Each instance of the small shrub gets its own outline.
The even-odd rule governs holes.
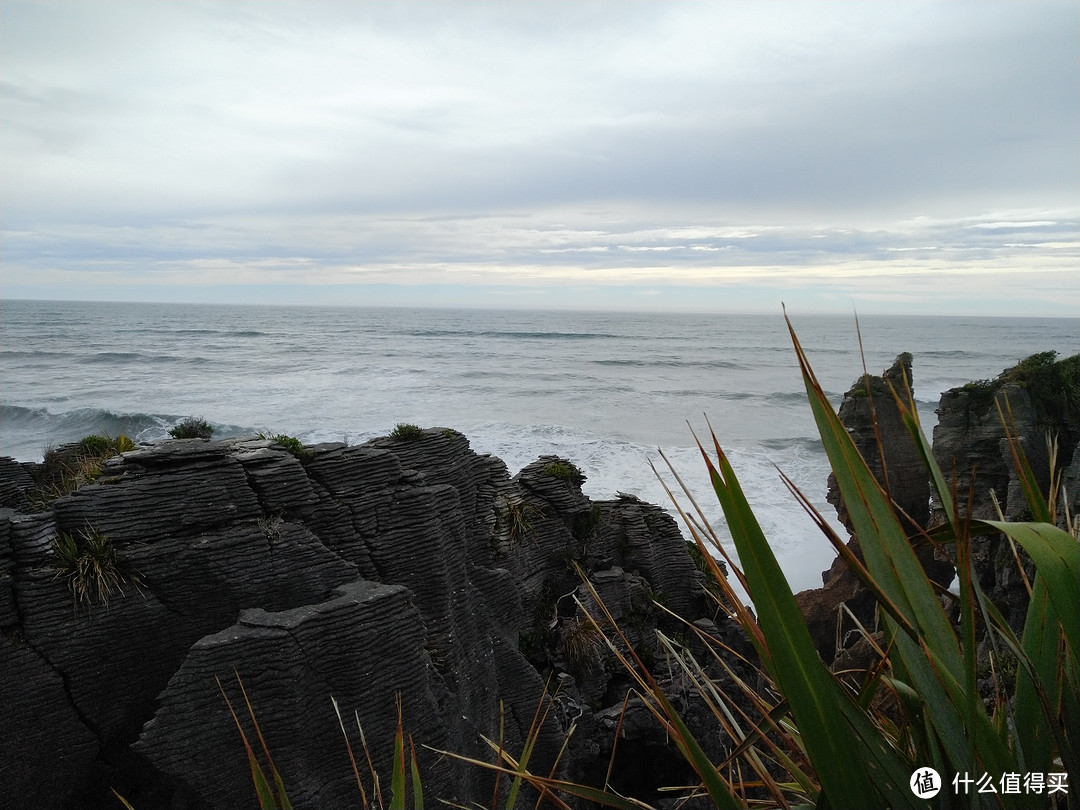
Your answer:
[[[312,452],[306,448],[302,442],[297,438],[287,434],[281,433],[270,436],[260,433],[260,438],[269,440],[280,446],[297,458],[303,460],[312,456]]]
[[[141,576],[117,557],[115,549],[107,536],[88,527],[80,533],[75,534],[61,533],[53,542],[53,554],[56,577],[64,577],[77,607],[80,603],[88,606],[96,601],[107,606],[114,591],[123,592],[123,582],[141,583]]]
[[[101,456],[109,451],[111,443],[108,437],[101,435],[89,435],[81,439],[77,444],[84,450],[86,454],[94,456]]]
[[[560,461],[548,463],[542,470],[544,475],[566,481],[571,481],[580,475],[580,470],[570,462]]]
[[[424,437],[425,431],[417,425],[406,423],[397,423],[391,432],[390,437],[400,441],[415,441]]]
[[[214,428],[204,419],[200,417],[189,416],[184,419],[175,426],[169,432],[170,436],[175,439],[190,439],[195,438],[206,439],[210,439],[214,432]]]
[[[275,540],[279,538],[281,527],[285,524],[280,515],[265,515],[257,519],[257,524],[260,530],[268,540]]]

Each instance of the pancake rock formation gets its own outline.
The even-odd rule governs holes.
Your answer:
[[[254,806],[248,760],[225,699],[229,698],[256,746],[241,683],[295,807],[354,807],[359,796],[333,699],[359,754],[359,721],[386,786],[399,698],[405,727],[416,743],[427,797],[489,803],[494,783],[487,771],[432,754],[434,748],[490,759],[483,735],[519,752],[540,702],[556,698],[539,735],[532,765],[546,773],[573,722],[585,731],[574,738],[573,777],[603,777],[615,735],[610,707],[620,708],[629,683],[580,611],[592,598],[579,576],[580,568],[644,654],[655,647],[655,629],[669,621],[654,599],[682,616],[712,624],[701,580],[675,522],[661,509],[629,497],[595,503],[581,493],[582,474],[566,459],[541,458],[512,479],[499,459],[474,453],[462,433],[430,428],[406,440],[387,438],[356,446],[325,444],[291,451],[269,440],[179,440],[138,447],[107,460],[94,481],[42,500],[43,466],[0,460],[0,706],[0,787],[26,808],[105,807],[114,787],[139,810]],[[665,755],[676,770],[680,761],[643,710],[624,726],[619,752],[626,790],[672,780],[656,763]],[[93,589],[80,600],[59,560],[57,541],[107,551],[120,575],[105,603]],[[634,763],[652,762],[644,784]],[[78,449],[61,448],[58,456],[77,461]]]

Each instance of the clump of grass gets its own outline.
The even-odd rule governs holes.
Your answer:
[[[425,437],[425,430],[416,425],[407,423],[397,423],[391,432],[389,437],[401,441],[416,441]]]
[[[111,445],[111,441],[108,437],[101,435],[89,435],[76,442],[88,456],[104,456],[110,449]]]
[[[50,448],[44,453],[43,463],[34,471],[35,487],[27,494],[31,504],[38,509],[46,509],[56,500],[74,491],[84,485],[98,480],[108,459],[135,448],[134,441],[122,434],[115,437],[99,434],[94,434],[82,438],[77,442],[57,448]]]
[[[107,536],[87,526],[83,531],[74,534],[60,533],[53,543],[53,565],[57,578],[64,578],[76,604],[89,606],[95,602],[108,606],[110,599],[115,592],[123,593],[123,583],[130,582],[137,585],[141,583],[141,575],[119,558],[111,541]]]
[[[191,439],[195,438],[206,439],[211,439],[215,429],[204,419],[200,417],[189,416],[184,419],[175,426],[169,432],[170,436],[175,439]]]
[[[559,648],[569,671],[577,676],[582,676],[602,666],[602,658],[606,645],[603,635],[593,623],[585,618],[574,617],[562,621],[559,630]]]
[[[277,540],[280,536],[281,528],[284,524],[284,521],[278,513],[277,515],[265,515],[257,519],[257,524],[260,530],[268,540]]]
[[[295,457],[301,460],[309,458],[313,455],[298,438],[282,433],[271,435],[263,433],[259,433],[258,438],[271,441],[279,446],[283,448]]]
[[[542,512],[536,505],[521,499],[505,499],[496,510],[496,537],[505,540],[512,548],[525,538],[535,537],[535,530],[533,522]]]
[[[543,468],[542,473],[546,476],[566,481],[571,481],[580,476],[580,471],[573,463],[566,461],[556,461],[548,464]]]

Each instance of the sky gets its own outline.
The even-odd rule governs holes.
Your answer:
[[[0,298],[720,311],[874,312],[1080,316],[1080,2],[982,0],[841,2],[252,2],[2,2],[0,6]]]

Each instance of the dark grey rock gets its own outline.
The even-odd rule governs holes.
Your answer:
[[[705,615],[699,578],[675,524],[663,511],[630,498],[595,504],[581,493],[582,475],[555,477],[544,472],[557,458],[540,459],[511,481],[501,460],[476,454],[456,431],[432,428],[415,441],[379,440],[357,447],[326,443],[296,456],[266,440],[178,441],[148,446],[109,460],[99,480],[57,500],[48,511],[0,513],[0,627],[23,651],[3,658],[4,678],[26,677],[27,700],[14,708],[13,728],[35,722],[27,713],[47,696],[59,705],[43,715],[36,740],[58,739],[54,756],[36,741],[35,763],[67,762],[71,773],[36,787],[35,806],[95,807],[106,801],[114,784],[141,810],[240,806],[252,800],[252,786],[242,747],[213,676],[219,676],[239,709],[233,669],[242,677],[296,807],[336,807],[358,798],[330,697],[336,697],[347,720],[357,711],[384,775],[396,720],[395,695],[401,693],[407,730],[420,743],[479,757],[491,756],[483,737],[497,738],[501,726],[510,750],[521,750],[550,677],[568,688],[540,728],[533,762],[539,771],[552,766],[571,721],[590,727],[591,707],[621,702],[626,686],[599,645],[592,661],[568,654],[567,634],[584,623],[574,598],[589,602],[577,571],[585,573],[617,615],[635,621],[631,644],[654,645],[653,630],[664,619],[651,600],[661,598],[693,619]],[[93,532],[105,536],[131,580],[104,604],[76,604],[52,552],[57,535]],[[420,753],[428,795],[465,803],[488,800],[495,785],[487,772]],[[6,734],[0,737],[0,762],[18,761],[20,741]],[[510,505],[523,505],[516,529],[508,524]],[[599,756],[603,746],[586,743],[580,756]]]
[[[24,464],[7,457],[0,457],[0,508],[10,507],[25,510],[29,508],[27,493],[34,485],[34,481]]]
[[[83,721],[72,704],[62,674],[28,645],[19,634],[0,635],[0,681],[4,695],[0,702],[0,722],[4,742],[0,765],[0,781],[5,807],[52,808],[59,807],[61,798],[76,793],[94,771],[99,751],[99,740]]]

